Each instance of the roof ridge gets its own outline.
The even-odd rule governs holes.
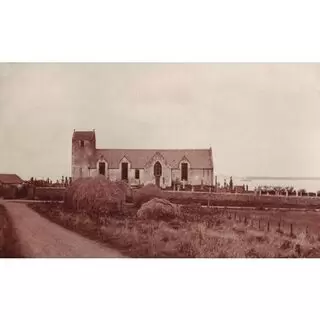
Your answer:
[[[181,160],[185,158],[188,160],[193,168],[206,168],[211,169],[213,166],[211,157],[211,153],[210,149],[130,149],[111,148],[107,149],[96,149],[97,156],[102,155],[105,159],[110,165],[110,168],[118,168],[118,164],[124,155],[131,163],[133,167],[139,168],[143,168],[145,164],[149,160],[157,153],[161,154],[167,162],[171,167],[176,167]]]

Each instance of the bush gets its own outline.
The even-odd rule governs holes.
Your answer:
[[[3,197],[5,199],[15,199],[17,198],[18,188],[15,186],[7,186],[3,187],[4,186],[0,187],[0,197]]]
[[[95,215],[98,214],[109,214],[115,211],[119,211],[123,202],[125,201],[125,192],[120,188],[118,183],[110,181],[102,176],[92,178],[84,178],[78,179],[66,190],[64,202],[66,208],[78,211],[84,211]]]
[[[0,204],[0,258],[15,258],[22,257],[19,243],[15,230],[13,226],[12,220],[9,215],[4,206]]]
[[[178,206],[165,199],[163,199],[155,198],[143,204],[139,210],[137,212],[137,216],[138,218],[159,220],[169,220],[174,219],[179,215],[179,211]]]
[[[149,184],[145,186],[136,191],[134,198],[134,202],[137,207],[140,207],[142,204],[147,202],[155,198],[164,198],[164,194],[162,190],[160,188],[153,184]]]
[[[125,199],[127,202],[131,202],[132,200],[132,190],[130,186],[124,181],[115,181],[116,185],[120,188],[125,195]]]

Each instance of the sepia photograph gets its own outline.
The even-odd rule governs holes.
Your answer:
[[[320,101],[320,44],[318,38],[320,5],[315,1],[237,0],[163,1],[35,0],[0,1],[0,316],[4,319],[46,320],[69,319],[82,320],[108,318],[115,320],[211,319],[228,320],[313,319],[317,314],[320,260]]]
[[[1,63],[0,68],[0,146],[1,150],[0,173],[0,222],[1,231],[0,252],[2,257],[49,258],[119,258],[320,258],[320,153],[315,146],[319,135],[320,97],[320,64],[242,63]]]

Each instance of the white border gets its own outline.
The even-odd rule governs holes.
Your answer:
[[[44,61],[81,62],[86,61],[131,62],[282,62],[319,61],[320,54],[319,27],[319,7],[316,1],[228,1],[145,1],[51,1],[11,1],[0,2],[0,60],[8,62],[37,62]],[[7,319],[94,319],[105,317],[112,319],[182,319],[186,318],[249,319],[309,319],[318,314],[319,260],[258,260],[88,260],[43,260],[0,260],[0,284],[1,318]]]
[[[164,0],[160,3],[144,0],[131,1],[127,0],[110,1],[58,0],[49,2],[38,0],[11,0],[0,3],[0,28],[1,40],[0,61],[19,62],[59,61],[66,62],[96,62],[100,61],[119,62],[281,62],[318,61],[320,54],[320,44],[318,40],[319,20],[318,15],[319,9],[317,1],[271,0],[267,1],[244,0],[204,1],[174,1]]]
[[[89,259],[43,259],[41,260],[27,260],[5,261],[1,263],[1,313],[4,319],[97,319],[103,317],[114,319],[216,319],[309,319],[318,314],[317,291],[320,281],[318,276],[319,261],[303,260],[271,260],[195,259],[177,260]]]

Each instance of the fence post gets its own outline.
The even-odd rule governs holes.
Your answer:
[[[281,230],[281,222],[279,220],[278,227],[278,232],[282,231]]]
[[[260,220],[259,218],[259,222],[258,227],[260,231]]]
[[[244,219],[244,223],[247,224],[247,217],[245,215]]]
[[[292,238],[293,234],[293,226],[291,222],[290,227],[290,235]]]
[[[308,235],[308,226],[306,226],[306,235]]]
[[[268,220],[267,229],[268,233],[270,230],[270,221]]]

